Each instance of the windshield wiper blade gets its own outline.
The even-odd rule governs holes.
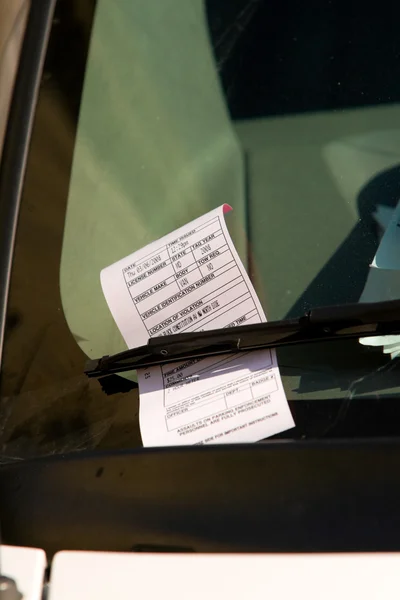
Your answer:
[[[206,331],[185,333],[151,338],[146,345],[131,349],[114,355],[88,361],[85,370],[86,376],[95,377],[191,359],[209,357],[221,354],[243,352],[313,342],[366,337],[371,336],[400,334],[400,299],[377,303],[361,303],[318,308],[310,311],[300,318]]]

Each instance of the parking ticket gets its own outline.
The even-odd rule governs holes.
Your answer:
[[[129,348],[145,344],[148,338],[185,332],[202,331],[264,322],[266,318],[254,289],[235,249],[226,226],[224,214],[232,209],[225,204],[103,270],[101,274],[102,288],[110,310]],[[286,398],[277,364],[276,354],[272,349],[251,352],[198,359],[138,370],[140,397],[140,425],[143,443],[148,446],[253,442],[294,427],[294,423]]]

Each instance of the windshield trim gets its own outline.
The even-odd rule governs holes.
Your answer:
[[[56,0],[44,0],[40,2],[32,2],[30,9],[17,72],[10,108],[0,167],[0,367],[3,347],[8,297],[13,255],[20,203],[32,130],[40,83],[51,27]]]

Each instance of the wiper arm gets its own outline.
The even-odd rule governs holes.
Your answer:
[[[200,332],[194,332],[151,338],[146,345],[135,348],[110,356],[88,361],[84,372],[90,377],[97,377],[190,359],[214,356],[221,354],[251,351],[289,345],[297,345],[312,342],[357,338],[371,336],[400,334],[400,300],[378,303],[361,303],[318,308],[310,311],[300,318]]]

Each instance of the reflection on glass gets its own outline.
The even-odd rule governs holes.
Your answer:
[[[368,293],[400,298],[397,269],[374,271],[370,267],[399,199],[400,89],[396,76],[400,52],[397,26],[400,8],[396,5],[383,12],[355,0],[345,3],[313,0],[305,4],[236,0],[183,1],[167,0],[160,3],[60,0],[57,6],[38,106],[18,229],[8,316],[0,401],[1,441],[4,459],[98,447],[131,447],[141,444],[137,418],[138,394],[133,382],[119,377],[101,384],[116,395],[106,396],[100,385],[82,376],[85,358],[125,349],[100,290],[99,271],[104,267],[226,201],[233,206],[232,235],[269,320],[299,315],[314,306],[358,301]],[[354,342],[279,350],[279,365],[296,423],[290,437],[388,435],[399,432],[398,363],[379,348]]]

